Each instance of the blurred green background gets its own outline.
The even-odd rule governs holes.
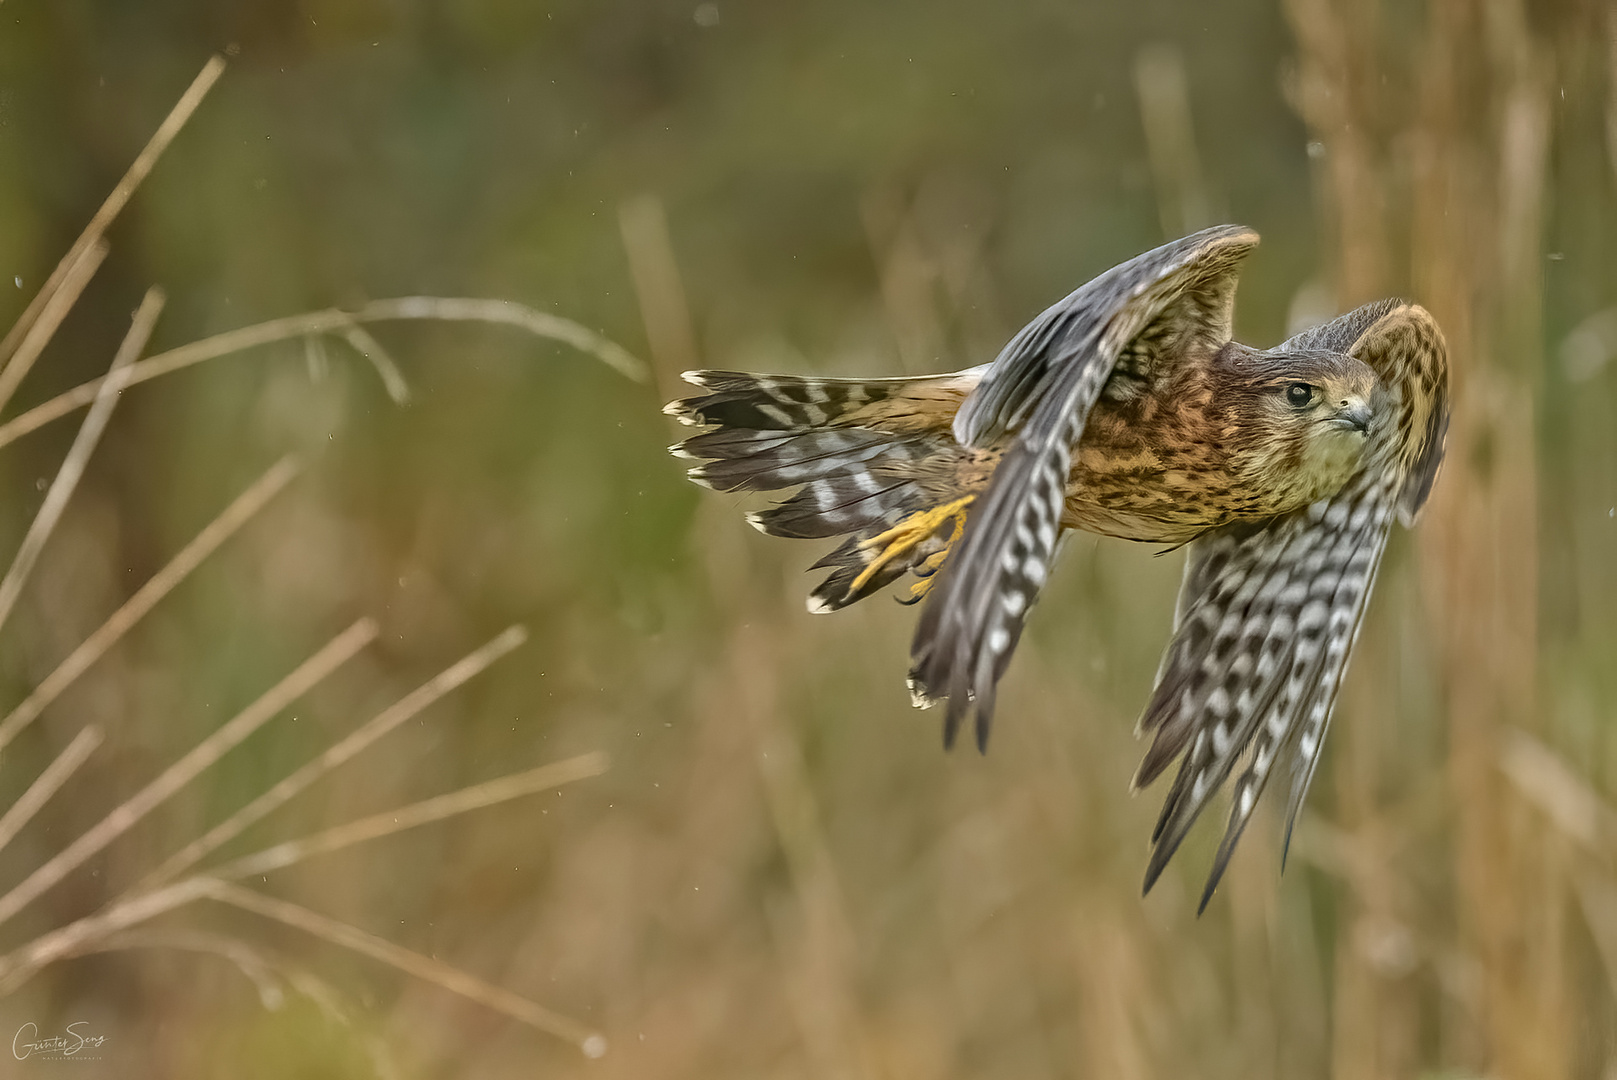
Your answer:
[[[161,921],[236,937],[317,978],[345,1004],[342,1022],[296,991],[271,1010],[241,972],[213,955],[139,948],[61,962],[0,1002],[0,1034],[85,1020],[109,1041],[81,1073],[106,1076],[1093,1077],[1617,1077],[1617,663],[1617,8],[1591,0],[961,3],[315,0],[287,3],[11,1],[0,7],[0,283],[0,322],[20,312],[210,53],[228,53],[228,71],[109,233],[111,255],[11,406],[13,413],[103,372],[148,284],[170,294],[150,352],[299,311],[413,294],[502,297],[581,322],[646,359],[655,375],[639,384],[564,346],[478,324],[376,324],[414,392],[397,408],[362,358],[334,339],[323,375],[291,341],[130,389],[0,645],[0,690],[8,709],[261,470],[289,450],[305,455],[303,476],[58,701],[0,761],[0,805],[8,806],[89,720],[108,742],[0,858],[0,890],[16,883],[359,615],[380,620],[379,642],[1,930],[5,951],[100,907],[169,854],[410,688],[516,621],[530,642],[241,839],[239,852],[590,749],[612,755],[606,776],[329,855],[248,883],[475,974],[604,1033],[603,1058],[281,924],[199,903]],[[1259,815],[1206,916],[1193,913],[1220,819],[1197,830],[1149,898],[1138,892],[1159,792],[1131,796],[1133,728],[1168,633],[1182,555],[1075,537],[1009,671],[990,754],[941,752],[936,715],[911,713],[902,679],[912,614],[883,597],[825,620],[803,612],[817,547],[759,537],[741,521],[745,500],[696,490],[663,448],[678,435],[658,410],[685,366],[876,375],[980,364],[1026,319],[1092,275],[1172,236],[1222,220],[1262,233],[1237,299],[1238,337],[1260,346],[1370,298],[1401,293],[1429,306],[1450,336],[1456,401],[1448,464],[1421,530],[1395,536],[1285,877],[1274,814]],[[17,546],[74,432],[62,421],[0,451],[0,551]],[[54,1075],[65,1063],[5,1060],[0,1075]]]

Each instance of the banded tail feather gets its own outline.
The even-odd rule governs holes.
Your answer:
[[[768,535],[806,539],[845,537],[843,543],[810,567],[832,571],[808,596],[808,609],[816,614],[841,609],[914,572],[921,594],[957,536],[970,495],[967,465],[975,455],[956,444],[948,428],[960,403],[974,383],[974,371],[904,379],[855,380],[698,371],[683,376],[709,393],[672,402],[664,410],[685,423],[709,428],[669,449],[678,456],[698,462],[687,470],[690,480],[718,491],[762,492],[798,489],[783,501],[747,515],[748,522]]]
[[[704,395],[670,402],[663,411],[688,424],[717,424],[728,428],[752,431],[800,431],[827,426],[871,403],[884,400],[905,380],[840,380],[702,370],[684,372],[681,378],[710,392]]]

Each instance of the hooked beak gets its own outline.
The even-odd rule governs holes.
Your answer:
[[[1364,401],[1349,401],[1342,404],[1333,418],[1339,425],[1366,434],[1373,414],[1369,403]]]

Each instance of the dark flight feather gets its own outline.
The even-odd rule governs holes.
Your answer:
[[[992,720],[996,685],[1004,672],[1028,614],[1047,577],[1059,533],[1072,453],[1083,433],[1084,422],[1125,347],[1142,339],[1173,346],[1143,363],[1144,370],[1159,378],[1157,368],[1185,357],[1197,343],[1215,349],[1229,338],[1235,269],[1257,240],[1249,230],[1227,226],[1207,230],[1150,252],[1105,273],[1046,311],[1007,344],[955,418],[954,431],[961,444],[978,445],[1013,436],[985,492],[974,504],[963,536],[925,604],[912,645],[910,685],[918,703],[947,699],[944,742],[950,745],[968,710],[974,711],[977,744],[985,749]]]
[[[1284,351],[1316,349],[1349,353],[1373,367],[1386,390],[1389,407],[1373,428],[1360,469],[1341,492],[1258,527],[1243,524],[1215,530],[1192,544],[1175,628],[1140,728],[1155,737],[1136,775],[1136,786],[1147,784],[1176,758],[1181,764],[1154,832],[1144,885],[1148,891],[1208,801],[1244,756],[1247,763],[1233,785],[1231,811],[1200,903],[1206,907],[1279,757],[1290,752],[1292,780],[1286,808],[1286,846],[1314,774],[1335,702],[1394,517],[1411,523],[1441,463],[1447,420],[1447,362],[1441,335],[1425,310],[1397,301],[1382,301],[1285,342]]]

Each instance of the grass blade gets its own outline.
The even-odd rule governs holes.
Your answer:
[[[4,922],[106,846],[264,724],[376,638],[377,626],[368,618],[357,621],[223,726],[217,729],[182,758],[0,898],[0,924]]]
[[[119,393],[127,383],[130,368],[147,342],[163,304],[162,291],[154,288],[148,291],[114,358],[108,375],[101,380],[93,404],[47,493],[4,578],[0,580],[0,627],[8,619],[27,579],[74,491],[117,403]]]
[[[316,855],[328,853],[363,842],[602,774],[609,767],[606,754],[594,752],[510,775],[348,823],[299,839],[285,842],[209,870],[209,875],[224,880],[234,880],[279,870]]]
[[[110,250],[106,242],[98,241],[82,248],[76,247],[65,256],[35,301],[23,314],[7,339],[8,344],[14,334],[19,341],[2,352],[11,360],[0,373],[0,411],[4,408],[77,301]]]
[[[617,344],[578,323],[511,302],[490,299],[425,297],[418,296],[375,301],[352,313],[330,309],[281,318],[230,331],[154,355],[136,364],[128,380],[131,386],[193,365],[257,347],[310,335],[343,334],[356,323],[420,320],[491,323],[513,326],[542,338],[557,341],[594,357],[630,379],[643,383],[650,377],[644,364]],[[0,425],[0,446],[6,445],[56,419],[67,415],[93,401],[100,380],[92,380],[72,389]]]
[[[104,737],[98,726],[90,725],[83,729],[0,818],[0,850],[4,849],[20,830],[44,805],[100,744]]]
[[[106,253],[103,235],[223,72],[225,61],[217,55],[209,59],[132,164],[0,344],[0,362],[14,361],[0,373],[0,410],[3,408],[61,321]],[[32,354],[21,346],[30,342]]]
[[[278,1008],[284,999],[281,982],[276,972],[276,965],[265,955],[241,939],[209,931],[174,928],[157,929],[137,928],[119,932],[88,944],[73,955],[80,956],[101,952],[152,948],[201,953],[216,956],[235,966],[254,986],[264,1007],[272,1010]]]
[[[402,406],[409,402],[410,390],[396,362],[375,337],[359,325],[351,325],[343,333],[344,338],[354,350],[371,363],[393,403]]]
[[[282,458],[225,509],[70,654],[35,689],[0,722],[0,752],[70,685],[112,647],[123,635],[224,542],[257,513],[295,477],[301,466],[292,455]]]
[[[305,764],[204,835],[169,858],[135,887],[137,891],[150,889],[179,876],[202,859],[364,749],[447,694],[523,643],[528,635],[522,626],[513,626],[387,708],[314,759]]]
[[[308,909],[231,884],[207,879],[208,897],[273,919],[394,967],[406,973],[460,995],[576,1045],[587,1058],[600,1058],[607,1050],[606,1038],[576,1020],[555,1013],[500,987],[487,983],[465,972]]]
[[[209,895],[213,882],[205,878],[189,878],[172,886],[139,896],[111,906],[37,938],[0,959],[0,999],[13,992],[36,972],[54,962],[85,950],[90,943]]]

